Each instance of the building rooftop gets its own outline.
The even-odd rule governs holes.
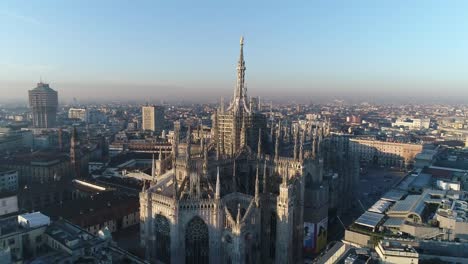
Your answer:
[[[66,221],[62,220],[56,221],[47,228],[46,233],[48,235],[65,246],[73,250],[84,247],[90,246],[96,244],[105,242],[97,237],[93,236],[82,229]]]
[[[39,82],[36,87],[32,90],[30,91],[39,92],[57,92],[51,88],[50,88],[49,84],[41,82]]]
[[[48,217],[39,212],[29,214],[16,214],[8,217],[0,218],[0,236],[4,236],[18,232],[23,232],[41,227],[46,226],[51,222],[47,221]]]
[[[383,226],[386,227],[394,228],[398,228],[404,223],[405,219],[406,218],[396,217],[390,217],[384,222]]]
[[[386,212],[391,205],[393,204],[392,202],[381,199],[380,199],[373,205],[368,209],[368,211],[382,214]]]
[[[380,247],[385,251],[385,255],[401,256],[414,257],[418,257],[419,255],[417,251],[410,245],[404,244],[397,241],[382,240],[379,244]]]
[[[133,159],[133,160],[137,159],[150,160],[152,159],[152,154],[150,153],[138,153],[133,152],[129,153],[126,153],[120,154],[111,158],[111,161],[109,162],[108,167],[118,167],[118,166],[127,162]]]
[[[15,192],[7,191],[0,191],[0,199],[8,197],[18,196],[17,195]]]
[[[445,241],[423,240],[419,241],[419,245],[417,248],[417,250],[420,254],[436,256],[446,256],[453,257],[462,258],[466,261],[461,263],[465,263],[468,258],[468,243],[462,243]]]
[[[63,202],[62,204],[50,207],[45,209],[44,212],[51,216],[54,219],[64,218],[71,222],[80,226],[92,226],[97,224],[101,224],[107,221],[120,218],[126,215],[128,215],[139,210],[139,198],[135,196],[119,195],[114,193],[106,192],[95,195],[90,198],[84,198]]]
[[[454,201],[446,200],[443,206],[442,206],[437,210],[437,214],[441,216],[456,220],[458,222],[468,222],[468,202],[464,201],[456,200]]]
[[[372,228],[376,228],[381,221],[382,221],[385,216],[384,214],[381,214],[367,211],[361,215],[355,222],[357,224],[364,226],[370,227]]]
[[[430,186],[431,184],[432,176],[431,174],[423,173],[419,173],[411,183],[409,186],[412,188],[425,188]]]
[[[407,217],[411,215],[416,215],[422,220],[424,210],[426,207],[426,203],[437,204],[441,204],[442,200],[446,193],[446,191],[432,190],[427,189],[420,195],[409,195],[403,200],[397,201],[393,207],[391,207],[387,214],[392,217]]]
[[[385,200],[395,202],[401,200],[407,192],[399,190],[393,189],[391,189],[381,197],[381,200]]]
[[[416,179],[417,175],[418,174],[409,174],[402,179],[395,188],[401,191],[408,191],[410,186],[415,179]]]
[[[17,170],[15,170],[13,169],[0,166],[0,174],[13,172]]]
[[[47,216],[39,212],[33,212],[35,213],[31,213],[23,214],[18,216],[18,222],[22,227],[33,228],[50,224],[50,218]]]
[[[50,165],[70,160],[68,154],[54,152],[42,151],[31,153],[19,153],[9,156],[4,157],[0,160],[0,164],[7,165],[13,164],[24,165]]]
[[[422,195],[409,195],[403,200],[397,201],[394,206],[390,209],[389,213],[395,213],[404,212],[404,213],[417,212],[419,215],[425,207],[421,207],[421,202],[420,204],[421,196]]]

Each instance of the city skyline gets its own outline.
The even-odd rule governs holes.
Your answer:
[[[404,3],[398,11],[398,3],[376,5],[365,1],[347,4],[317,2],[313,3],[296,3],[287,7],[274,3],[267,6],[260,3],[215,3],[203,2],[196,5],[180,2],[171,4],[142,2],[138,5],[126,5],[121,2],[111,6],[109,2],[72,4],[49,1],[29,5],[13,2],[0,4],[0,28],[8,38],[0,46],[0,54],[4,60],[0,65],[5,70],[0,73],[0,91],[4,101],[25,101],[25,95],[41,77],[59,92],[59,103],[70,102],[74,97],[83,102],[119,100],[155,101],[160,100],[212,101],[222,96],[228,99],[235,84],[234,67],[237,48],[234,44],[241,34],[245,36],[248,71],[245,85],[255,92],[251,95],[271,99],[302,100],[306,102],[337,98],[347,98],[371,101],[460,102],[468,95],[464,88],[468,82],[463,73],[468,55],[462,48],[468,40],[462,33],[467,22],[462,13],[464,2],[452,2],[450,6],[434,2]]]
[[[162,1],[84,0],[80,1],[36,0],[0,1],[0,158],[0,263],[59,263],[204,264],[415,263],[468,263],[468,88],[468,77],[464,72],[468,65],[467,3],[460,1],[441,2],[429,0],[380,2],[367,0],[345,1],[239,1],[190,0]]]

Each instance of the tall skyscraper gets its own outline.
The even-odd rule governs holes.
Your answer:
[[[161,106],[143,106],[142,109],[142,130],[146,130],[153,131],[160,133],[163,129],[164,123],[164,108]]]
[[[50,88],[48,84],[40,82],[35,89],[29,90],[29,103],[32,110],[33,126],[37,128],[51,128],[55,127],[58,103],[58,92]]]

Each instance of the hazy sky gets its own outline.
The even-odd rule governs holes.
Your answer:
[[[206,96],[210,99],[221,96],[231,96],[235,82],[235,69],[238,56],[240,35],[245,35],[246,80],[250,95],[281,97],[285,96],[311,100],[325,96],[361,96],[365,99],[382,98],[419,97],[467,100],[468,93],[468,1],[350,1],[314,0],[300,1],[202,1],[139,1],[95,0],[83,1],[39,1],[2,0],[0,6],[0,101],[7,99],[26,99],[27,93],[41,77],[57,90],[62,101],[75,97],[79,100],[124,98],[156,100],[174,97],[190,100]]]

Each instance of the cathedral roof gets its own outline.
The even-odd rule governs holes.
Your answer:
[[[147,191],[161,194],[162,195],[169,197],[173,197],[174,193],[173,182],[174,170],[170,170],[168,171],[162,175],[157,177],[157,179],[156,184],[152,185]]]

